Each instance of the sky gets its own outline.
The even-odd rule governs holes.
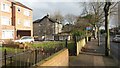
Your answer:
[[[76,16],[81,14],[82,10],[83,7],[80,7],[81,4],[78,2],[68,2],[70,1],[66,2],[62,2],[64,1],[58,2],[60,1],[55,1],[53,0],[53,2],[51,1],[44,0],[46,1],[43,0],[43,1],[38,0],[40,1],[36,0],[28,0],[30,1],[26,0],[15,0],[18,1],[33,9],[33,20],[35,20],[41,18],[47,14],[47,13],[51,15],[55,13],[53,12],[59,12],[63,15],[70,14],[76,15]]]
[[[83,3],[81,2],[96,2],[97,0],[15,0],[19,2],[20,2],[25,5],[33,9],[33,21],[38,20],[36,19],[40,19],[46,15],[47,15],[47,13],[51,15],[55,13],[53,12],[55,12],[59,11],[62,15],[71,14],[78,16],[79,15],[82,13],[83,5],[82,7]],[[115,27],[118,22],[118,19],[116,17],[112,17],[110,20],[110,25],[108,26],[112,27]],[[119,0],[113,0],[114,2]],[[104,2],[103,1],[103,0],[98,0],[100,1]]]

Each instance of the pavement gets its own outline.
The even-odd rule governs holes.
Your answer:
[[[106,68],[111,68],[109,67],[114,68],[119,68],[116,66],[118,66],[114,59],[110,56],[105,56],[104,53],[104,45],[101,44],[99,47],[97,43],[98,43],[98,40],[96,39],[92,39],[91,41],[86,44],[83,51],[77,56],[72,56],[68,57],[70,58],[69,62],[70,60],[69,65],[72,66],[90,66],[98,68],[98,66],[100,66],[104,67],[109,66]]]

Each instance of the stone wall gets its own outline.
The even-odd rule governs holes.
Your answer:
[[[82,47],[84,47],[86,43],[85,39],[86,38],[82,39],[81,40],[77,42],[76,49],[77,50],[76,53],[77,51],[76,55],[80,55],[79,54],[81,51]]]

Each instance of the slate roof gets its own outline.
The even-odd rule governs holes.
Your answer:
[[[41,19],[36,20],[32,23],[39,23],[46,18],[50,21],[54,23],[57,22],[57,21],[50,18],[49,17],[47,14],[46,16],[45,16]]]
[[[32,10],[32,9],[26,6],[19,2],[13,2],[14,4],[22,7],[26,8],[30,10]]]
[[[6,0],[9,1],[16,5],[26,8],[30,10],[32,10],[32,9],[26,6],[19,2],[12,0]]]

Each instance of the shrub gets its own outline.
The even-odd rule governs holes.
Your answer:
[[[85,31],[80,30],[82,31],[79,30],[75,30],[73,31],[72,32],[72,36],[85,36]]]
[[[14,40],[13,42],[12,39],[6,39],[8,40],[4,40],[4,44],[14,44]]]

